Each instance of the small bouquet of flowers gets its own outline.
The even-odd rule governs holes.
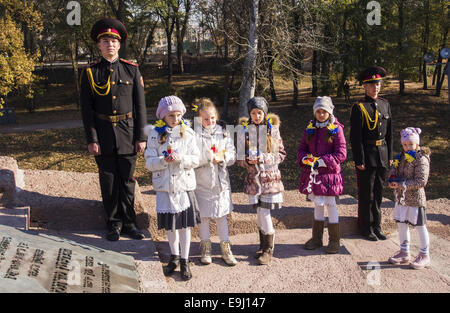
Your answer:
[[[319,160],[320,159],[319,157],[315,157],[311,154],[309,154],[302,160],[303,164],[304,164],[308,166],[313,167],[315,162]]]
[[[175,152],[170,145],[167,147],[167,151],[163,151],[162,154],[163,152],[164,157],[168,157],[170,155],[174,152]]]
[[[225,150],[219,150],[215,144],[213,144],[210,150],[211,150],[212,156],[212,160],[219,162],[223,161],[225,157]]]

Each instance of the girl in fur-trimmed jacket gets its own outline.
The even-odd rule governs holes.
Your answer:
[[[389,259],[389,263],[396,264],[409,263],[410,259],[410,236],[408,224],[414,226],[418,232],[420,240],[420,252],[410,265],[413,269],[421,269],[430,265],[429,247],[429,237],[426,225],[426,205],[425,186],[428,180],[430,168],[430,149],[426,147],[419,147],[421,129],[409,127],[401,131],[401,142],[404,153],[397,155],[394,159],[393,168],[390,174],[389,181],[389,187],[394,190],[395,197],[394,218],[397,223],[400,240],[400,250],[393,256]]]
[[[271,210],[282,208],[284,186],[281,180],[281,174],[278,168],[279,164],[284,161],[286,156],[279,128],[280,124],[280,120],[278,116],[274,114],[268,114],[268,102],[262,97],[254,97],[248,101],[248,111],[251,119],[241,117],[240,121],[244,126],[244,132],[238,133],[237,164],[247,169],[247,175],[245,179],[244,193],[248,194],[250,204],[257,209],[257,223],[259,231],[260,245],[255,257],[257,258],[259,264],[264,265],[270,262],[273,254],[274,246],[274,237],[275,233],[271,217]],[[240,143],[245,144],[245,150],[242,152],[240,148]]]
[[[231,245],[229,239],[227,215],[231,213],[233,208],[229,175],[227,168],[235,163],[235,149],[232,138],[223,126],[217,123],[219,116],[216,108],[213,102],[207,98],[202,98],[195,101],[194,105],[195,109],[198,113],[194,127],[196,134],[198,148],[200,152],[200,161],[199,166],[195,170],[197,185],[195,192],[199,207],[201,218],[201,222],[199,225],[199,230],[201,250],[201,261],[204,265],[212,263],[211,256],[210,221],[214,220],[216,224],[220,242],[222,258],[226,264],[233,266],[238,264],[231,251]]]
[[[147,147],[145,152],[146,168],[152,172],[152,180],[153,188],[156,192],[156,205],[158,229],[165,229],[168,239],[171,251],[170,261],[164,269],[164,273],[169,276],[180,264],[180,272],[183,279],[188,280],[192,278],[188,262],[191,237],[191,228],[201,221],[194,191],[196,187],[196,182],[194,170],[199,164],[199,151],[196,144],[195,133],[185,122],[182,116],[187,111],[181,99],[175,96],[169,96],[161,99],[157,109],[156,115],[159,119],[154,126],[146,126],[145,130],[148,135]]]
[[[334,106],[330,97],[325,96],[316,98],[313,108],[314,114],[314,119],[310,122],[305,131],[300,145],[298,151],[298,163],[302,169],[299,186],[299,191],[304,194],[308,195],[315,205],[312,230],[313,236],[305,245],[305,249],[312,250],[317,248],[323,246],[324,212],[326,207],[328,213],[328,224],[329,242],[326,252],[332,254],[339,252],[340,242],[339,218],[336,204],[335,197],[343,193],[344,185],[344,180],[340,165],[346,158],[347,154],[345,137],[344,136],[343,125],[337,121],[333,114]]]

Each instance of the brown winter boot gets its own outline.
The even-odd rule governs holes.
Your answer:
[[[260,228],[259,230],[258,228],[259,234],[260,245],[258,251],[255,253],[254,258],[257,259],[261,256],[263,248],[263,234]]]
[[[257,259],[259,264],[262,265],[266,265],[270,263],[273,254],[274,246],[274,234],[270,234],[266,235],[263,235],[263,248],[261,256]]]
[[[322,239],[323,237],[324,221],[319,221],[314,219],[313,221],[312,230],[312,238],[306,242],[304,248],[308,250],[313,250],[315,249],[323,246],[323,242]]]
[[[340,234],[339,223],[335,223],[337,224],[328,224],[329,242],[329,243],[326,249],[326,253],[331,254],[335,254],[339,252],[340,242]]]

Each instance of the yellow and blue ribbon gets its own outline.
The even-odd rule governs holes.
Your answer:
[[[413,162],[415,159],[416,155],[416,151],[412,150],[410,150],[405,153],[405,160],[409,163]]]
[[[338,126],[333,123],[330,123],[327,127],[328,129],[330,134],[333,135],[337,135],[339,129]]]
[[[165,133],[168,126],[163,120],[159,120],[153,125],[155,126],[155,130],[160,134],[161,134]]]
[[[306,133],[309,135],[313,135],[316,128],[313,125],[312,121],[311,120],[306,129]]]
[[[393,163],[393,165],[396,169],[398,167],[401,159],[401,154],[397,154],[394,158]]]
[[[269,131],[270,130],[272,129],[272,122],[273,124],[272,118],[269,118],[269,116],[266,120]]]

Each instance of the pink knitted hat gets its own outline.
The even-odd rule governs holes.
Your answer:
[[[421,133],[422,132],[420,128],[408,127],[400,131],[401,135],[401,141],[402,143],[406,142],[410,142],[414,143],[418,145],[420,144],[420,138],[419,136]]]
[[[176,111],[180,111],[183,116],[186,112],[186,109],[181,99],[175,96],[171,95],[172,96],[167,96],[163,98],[159,101],[158,107],[156,113],[156,117],[159,119],[163,119],[169,112]]]

